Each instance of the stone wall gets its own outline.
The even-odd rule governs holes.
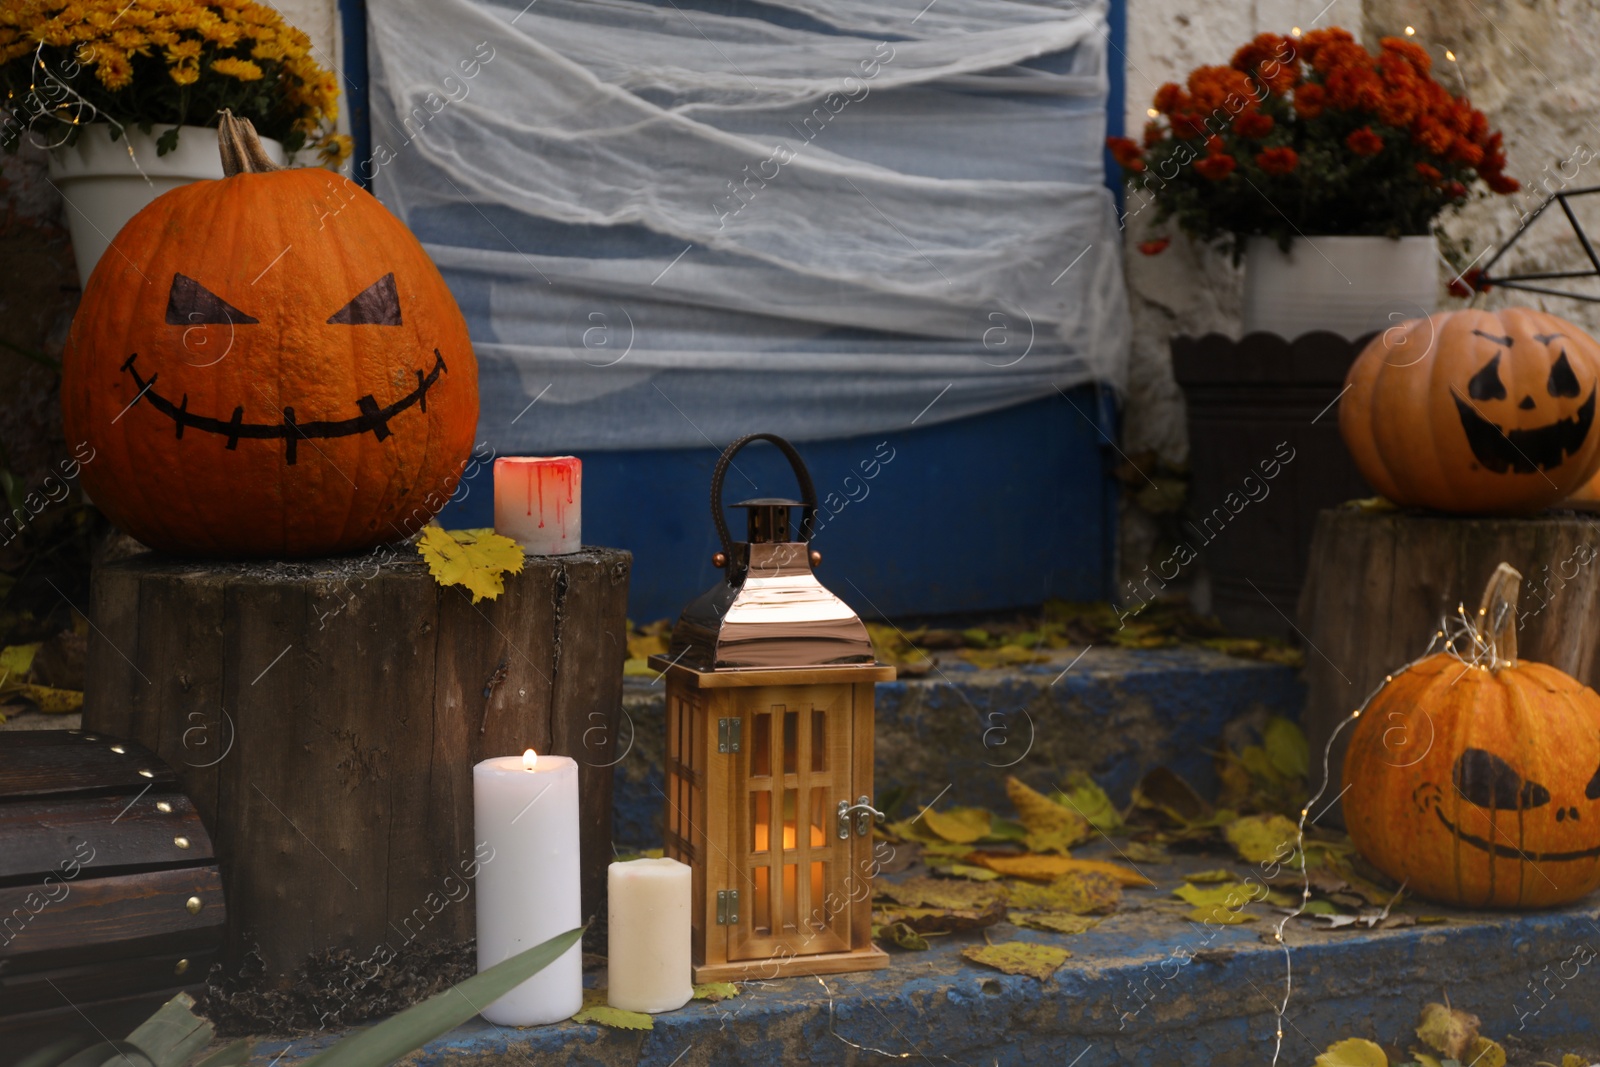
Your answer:
[[[1599,0],[1202,0],[1129,0],[1126,127],[1132,137],[1142,129],[1152,94],[1163,81],[1182,81],[1194,66],[1226,62],[1236,48],[1257,33],[1342,25],[1372,47],[1382,36],[1402,34],[1408,24],[1433,55],[1443,84],[1459,93],[1463,88],[1505,135],[1510,174],[1525,183],[1525,194],[1477,202],[1445,220],[1445,229],[1475,255],[1504,241],[1550,189],[1600,184],[1600,125],[1593,115],[1600,98],[1600,45],[1586,31],[1600,24]],[[1153,208],[1131,217],[1124,237],[1134,336],[1125,438],[1125,450],[1177,465],[1186,460],[1188,444],[1181,396],[1172,378],[1166,340],[1174,333],[1238,332],[1242,275],[1227,259],[1184,239],[1171,227],[1153,227]],[[1522,238],[1507,265],[1520,270],[1582,268],[1583,252],[1562,219],[1543,217]],[[1496,290],[1479,303],[1491,307],[1514,303],[1543,307],[1600,333],[1600,305]],[[1176,238],[1164,254],[1144,257],[1135,247],[1158,231]],[[1441,263],[1441,307],[1466,306],[1442,293],[1450,275]],[[1600,237],[1600,204],[1588,210],[1590,233]],[[1446,48],[1458,57],[1454,64],[1444,58]]]

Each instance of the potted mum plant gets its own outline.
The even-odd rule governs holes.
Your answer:
[[[1128,179],[1131,196],[1154,201],[1159,222],[1170,220],[1197,240],[1225,242],[1245,263],[1244,330],[1276,332],[1289,339],[1319,328],[1353,338],[1390,324],[1389,312],[1415,317],[1433,311],[1438,292],[1436,220],[1474,195],[1507,194],[1520,188],[1506,173],[1502,138],[1464,96],[1453,95],[1432,76],[1430,55],[1419,45],[1403,38],[1383,38],[1375,55],[1338,27],[1291,37],[1263,33],[1238,51],[1227,66],[1200,66],[1183,85],[1166,83],[1156,93],[1142,143],[1112,137],[1107,144]]]
[[[50,150],[50,174],[70,206],[68,221],[83,282],[122,225],[157,195],[190,181],[222,177],[215,128],[223,108],[251,121],[263,136],[268,154],[283,164],[286,154],[310,147],[325,162],[336,164],[350,153],[349,139],[334,132],[338,90],[336,78],[312,59],[310,38],[267,5],[246,0],[20,0],[0,4],[0,81],[7,99],[0,145],[13,152],[24,136]]]

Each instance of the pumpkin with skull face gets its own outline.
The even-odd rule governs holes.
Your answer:
[[[227,177],[185,185],[154,200],[120,232],[90,277],[64,353],[62,396],[65,435],[95,449],[81,476],[85,491],[118,526],[152,548],[183,554],[218,556],[308,556],[356,550],[414,534],[448,501],[471,450],[477,415],[476,366],[463,318],[440,274],[413,235],[368,192],[323,168],[279,170],[262,153],[253,129],[225,114],[219,137]]]
[[[1517,571],[1502,563],[1486,593],[1466,656],[1439,651],[1397,672],[1359,714],[1344,763],[1344,817],[1352,840],[1368,862],[1421,896],[1459,907],[1530,908],[1573,902],[1600,886],[1600,694],[1550,665],[1516,661]]]
[[[1443,312],[1394,327],[1375,338],[1352,365],[1340,406],[1340,430],[1361,474],[1376,491],[1396,504],[1467,513],[1527,513],[1554,504],[1587,482],[1600,466],[1600,428],[1595,427],[1596,387],[1600,379],[1600,345],[1578,326],[1542,312],[1514,307],[1496,312],[1474,310]]]

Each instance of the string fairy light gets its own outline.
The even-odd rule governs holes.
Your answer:
[[[1495,670],[1515,662],[1501,657],[1495,637],[1513,605],[1502,599],[1496,603],[1493,617],[1488,619],[1486,609],[1480,608],[1477,614],[1488,626],[1469,617],[1463,604],[1459,603],[1454,617],[1443,616],[1424,653],[1386,676],[1348,716],[1336,725],[1325,746],[1322,761],[1322,784],[1301,810],[1296,837],[1296,853],[1300,856],[1302,875],[1302,903],[1279,921],[1274,931],[1274,939],[1283,949],[1285,966],[1284,995],[1276,1010],[1276,1040],[1271,1067],[1277,1067],[1282,1053],[1283,1027],[1293,990],[1292,956],[1289,943],[1283,937],[1288,922],[1305,914],[1305,905],[1311,896],[1309,868],[1305,852],[1305,833],[1308,816],[1326,791],[1331,780],[1330,766],[1333,748],[1343,730],[1358,719],[1374,699],[1399,676],[1438,653],[1450,655],[1470,669]],[[1390,910],[1405,887],[1403,883],[1373,923],[1380,922],[1388,917]]]

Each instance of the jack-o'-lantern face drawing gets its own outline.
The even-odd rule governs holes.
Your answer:
[[[1600,465],[1600,432],[1595,425],[1596,394],[1600,376],[1600,346],[1580,328],[1550,315],[1525,309],[1509,309],[1493,313],[1473,310],[1438,314],[1396,327],[1375,338],[1351,368],[1340,410],[1341,432],[1362,473],[1373,489],[1397,503],[1461,512],[1515,513],[1536,510],[1558,501],[1589,480]]]
[[[62,394],[67,438],[92,444],[96,458],[81,469],[85,490],[117,525],[153,548],[190,555],[309,556],[360,549],[413,534],[448,500],[471,449],[477,414],[476,367],[464,321],[437,269],[404,225],[354,183],[320,168],[258,171],[248,166],[227,178],[183,186],[158,198],[121,230],[90,278],[65,351]],[[246,151],[254,133],[224,126],[224,150]]]
[[[1600,694],[1552,666],[1516,659],[1516,600],[1513,592],[1495,637],[1484,626],[1480,642],[1466,646],[1471,662],[1449,652],[1436,653],[1395,673],[1358,716],[1345,758],[1343,803],[1346,828],[1365,859],[1413,893],[1461,907],[1538,907],[1573,901],[1600,887]],[[1493,619],[1492,609],[1473,617]]]

